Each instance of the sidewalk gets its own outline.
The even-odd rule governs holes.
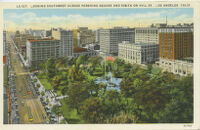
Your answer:
[[[37,79],[37,82],[33,82],[35,83],[35,86],[33,87],[37,87],[37,84],[40,84],[40,87],[38,89],[40,93],[43,92],[44,92],[44,96],[41,96],[40,94],[39,98],[43,98],[43,99],[46,103],[47,98],[49,101],[49,102],[47,106],[46,107],[50,108],[50,112],[52,108],[56,105],[61,106],[61,104],[59,100],[64,98],[69,96],[66,96],[68,95],[58,97],[56,93],[51,90],[46,90],[44,86],[42,84],[37,76],[30,73],[30,76],[32,80]],[[64,119],[63,115],[59,117],[55,115],[56,119],[57,119],[58,123],[62,123],[60,122]]]

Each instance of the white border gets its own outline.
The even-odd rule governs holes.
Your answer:
[[[61,125],[63,124],[56,125],[50,124],[52,125],[44,125],[46,124],[38,125],[39,124],[25,125],[20,124],[18,125],[3,125],[3,87],[0,88],[1,101],[2,103],[0,107],[1,117],[0,122],[1,120],[1,124],[0,129],[5,130],[16,129],[14,130],[31,129],[47,129],[51,130],[56,129],[67,129],[72,130],[76,129],[87,130],[94,130],[92,129],[98,130],[96,129],[101,130],[103,129],[108,130],[113,129],[117,130],[148,129],[158,130],[162,129],[164,130],[171,129],[175,130],[176,129],[184,130],[185,129],[192,129],[197,130],[199,127],[199,130],[200,130],[200,124],[199,126],[200,120],[200,69],[200,2],[195,1],[191,0],[193,1],[187,2],[191,4],[194,9],[194,98],[195,96],[194,105],[194,121],[195,121],[191,126],[189,125],[185,127],[184,124],[110,124],[104,125],[94,124],[92,125],[88,124],[79,125],[81,124],[73,125]],[[1,7],[0,14],[1,23],[0,26],[1,26],[0,37],[2,43],[0,43],[0,51],[3,52],[3,44],[2,40],[3,32],[3,26],[2,22],[3,18],[2,16],[3,12],[2,9],[5,8],[16,8],[15,4],[20,4],[18,3],[5,3],[13,0],[7,0],[6,2],[0,3],[0,9]],[[98,0],[94,1],[88,0],[82,0],[84,3],[89,1],[92,2],[96,2],[101,1],[103,4],[105,0]],[[1,86],[3,86],[3,76],[1,72],[1,80],[0,82]],[[177,0],[175,3],[181,3],[186,1]],[[36,0],[27,4],[33,4],[40,0]],[[3,70],[3,64],[4,63],[0,62],[1,70]],[[155,0],[154,1],[154,2],[151,0],[147,2],[154,3],[159,1]],[[2,53],[1,52],[0,60],[3,61],[2,57]],[[160,3],[167,3],[166,1],[164,2],[160,0]],[[21,0],[21,2],[27,1],[29,0]],[[63,1],[61,0],[57,0],[56,2]],[[140,0],[136,0],[137,2],[141,2]],[[126,1],[121,0],[122,3]],[[107,2],[112,0],[106,0]],[[54,1],[52,0],[46,0],[49,1]],[[130,1],[128,2],[134,2],[132,1],[128,0]],[[120,3],[120,0],[117,1]],[[171,0],[170,3],[173,3]],[[68,2],[63,2],[66,3]]]

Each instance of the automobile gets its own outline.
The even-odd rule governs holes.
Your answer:
[[[56,122],[57,121],[56,118],[50,118],[51,121]]]
[[[38,91],[38,89],[39,88],[35,87],[35,90]]]
[[[42,102],[43,106],[48,105],[48,103],[44,102]]]
[[[36,94],[39,95],[40,95],[40,92],[36,91]]]
[[[51,110],[50,109],[49,107],[45,107],[46,112],[47,110]]]
[[[43,119],[46,120],[46,118],[45,114],[42,114]]]
[[[40,101],[43,101],[43,98],[41,96]]]
[[[22,106],[24,106],[24,102],[23,101],[21,102]]]
[[[48,110],[46,112],[48,116],[52,113],[50,112],[52,111]]]
[[[51,115],[50,118],[55,118],[55,115]]]

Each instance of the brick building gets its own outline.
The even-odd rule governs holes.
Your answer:
[[[171,60],[179,59],[183,59],[189,57],[193,57],[193,28],[189,27],[169,27],[165,28],[160,28],[159,31],[159,44],[160,58],[165,59],[173,59]]]

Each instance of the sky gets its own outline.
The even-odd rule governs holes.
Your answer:
[[[101,9],[3,9],[4,22],[6,30],[10,31],[19,30],[30,29],[28,28],[35,29],[49,29],[53,27],[61,27],[65,29],[74,29],[80,27],[89,27],[90,29],[105,28],[111,28],[115,26],[143,27],[149,26],[149,25],[157,23],[166,23],[166,15],[168,20],[168,24],[187,23],[193,23],[193,8],[165,8],[167,9],[161,8],[107,8]]]

